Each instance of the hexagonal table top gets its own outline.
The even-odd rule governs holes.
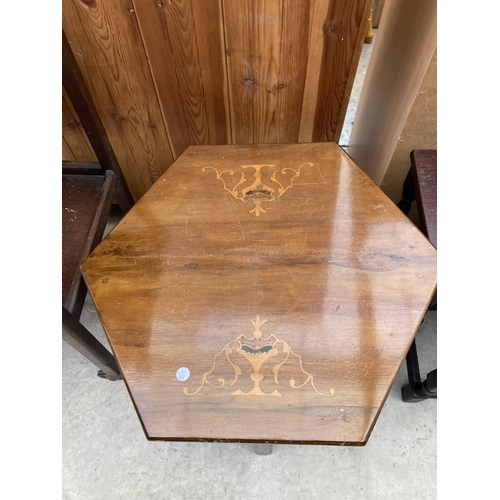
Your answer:
[[[110,233],[82,265],[84,277],[148,439],[365,445],[436,288],[436,249],[336,143],[287,145],[190,146]]]

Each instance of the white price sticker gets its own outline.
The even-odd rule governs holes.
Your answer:
[[[177,379],[182,382],[186,381],[190,376],[190,370],[186,367],[182,367],[177,370],[176,375]]]

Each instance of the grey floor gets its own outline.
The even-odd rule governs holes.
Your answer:
[[[270,456],[255,455],[250,444],[147,442],[123,382],[110,382],[96,377],[96,368],[63,341],[62,350],[62,494],[63,499],[142,499],[317,499],[436,499],[437,479],[437,400],[428,400],[415,404],[402,403],[400,389],[407,381],[405,364],[401,369],[367,445],[361,448],[293,445],[275,445]],[[436,312],[429,311],[417,335],[421,370],[424,374],[437,367]],[[372,45],[365,44],[340,144],[346,146]],[[91,300],[87,298],[81,321],[101,342],[108,345]]]

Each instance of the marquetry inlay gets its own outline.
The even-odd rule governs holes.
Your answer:
[[[275,383],[279,385],[278,375],[281,368],[287,362],[295,366],[297,374],[307,375],[305,381],[298,385],[293,377],[288,381],[291,388],[298,389],[303,387],[310,382],[311,386],[316,393],[322,396],[330,396],[334,395],[334,388],[330,389],[328,394],[321,393],[315,386],[313,376],[303,368],[301,356],[294,353],[288,343],[280,339],[272,332],[266,338],[260,328],[268,321],[266,320],[261,321],[258,314],[255,320],[250,320],[254,328],[253,334],[250,338],[242,334],[228,343],[214,357],[212,368],[203,374],[201,385],[195,391],[190,393],[188,388],[184,387],[184,394],[191,396],[197,394],[205,384],[217,388],[223,388],[228,382],[224,377],[217,377],[217,385],[207,378],[216,371],[219,358],[225,358],[231,365],[234,371],[234,379],[229,382],[229,386],[235,386],[242,372],[241,365],[243,358],[250,362],[254,372],[249,376],[254,383],[254,387],[248,392],[244,392],[239,388],[230,394],[237,396],[283,396],[278,390],[268,393],[263,392],[259,384],[264,378],[260,371],[263,364],[273,358],[274,364],[272,371]]]
[[[254,213],[258,218],[261,213],[267,213],[262,204],[266,202],[273,202],[280,197],[293,186],[293,181],[301,176],[301,169],[305,166],[315,166],[310,162],[304,162],[296,169],[289,167],[282,168],[276,167],[276,164],[266,164],[240,165],[241,175],[238,181],[238,172],[232,169],[228,169],[220,171],[214,167],[210,166],[202,168],[203,173],[209,169],[213,170],[216,174],[217,179],[222,181],[224,190],[230,193],[234,198],[246,203],[250,202],[254,204],[254,208],[248,213]],[[231,181],[236,183],[231,189],[230,185]],[[253,183],[251,177],[253,177]]]

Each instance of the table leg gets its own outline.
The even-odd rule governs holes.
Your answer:
[[[62,338],[70,344],[74,348],[99,368],[98,377],[105,378],[114,381],[122,379],[119,369],[113,356],[63,305],[62,312]]]
[[[409,383],[402,388],[402,398],[404,402],[418,402],[430,398],[437,398],[437,369],[432,371],[427,375],[427,379],[423,382],[421,380],[416,344],[414,340],[407,355],[406,360]]]
[[[270,444],[253,444],[253,450],[255,454],[262,455],[270,455],[272,452],[272,445]]]
[[[410,211],[412,202],[415,201],[416,197],[415,186],[412,169],[410,169],[404,182],[403,187],[402,198],[397,205],[400,209],[406,216]]]
[[[373,12],[371,12],[370,17],[368,22],[368,26],[367,31],[365,38],[365,43],[368,44],[372,44],[373,42],[373,38],[374,34],[372,20],[373,16]]]

